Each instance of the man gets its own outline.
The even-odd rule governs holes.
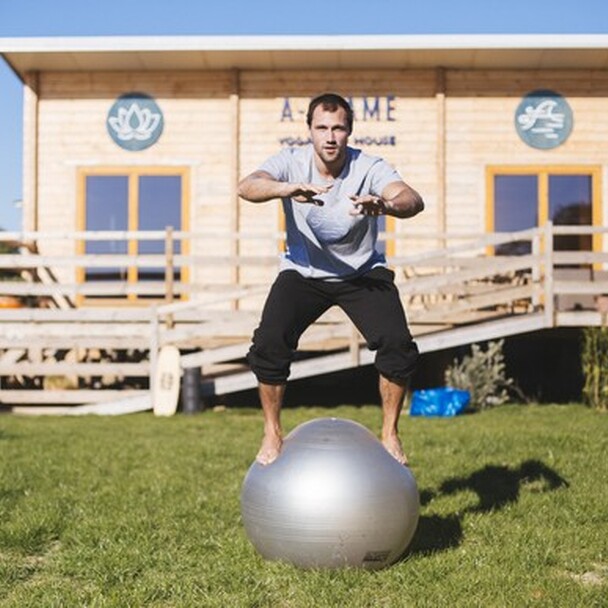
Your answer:
[[[365,338],[369,348],[377,351],[375,365],[379,372],[379,386],[383,412],[382,441],[388,452],[403,464],[408,464],[398,434],[398,423],[407,385],[418,358],[418,350],[409,331],[400,298],[393,281],[394,273],[387,268],[384,256],[376,250],[378,215],[409,218],[423,211],[424,204],[420,195],[405,183],[394,169],[383,160],[347,146],[352,131],[353,113],[347,100],[328,92],[313,99],[308,107],[307,120],[312,143],[302,148],[284,149],[239,183],[238,194],[254,204],[281,197],[286,218],[287,250],[283,256],[279,274],[270,291],[248,355],[249,364],[257,378],[264,419],[264,436],[256,459],[263,464],[270,464],[279,456],[282,444],[280,412],[291,363],[301,334],[332,305],[340,305]]]

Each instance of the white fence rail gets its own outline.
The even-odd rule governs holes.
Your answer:
[[[153,378],[158,350],[167,343],[180,347],[183,369],[200,367],[205,377],[217,379],[217,386],[229,386],[226,377],[246,373],[242,362],[264,298],[276,270],[278,255],[224,255],[225,248],[211,248],[203,255],[187,255],[174,252],[174,243],[220,240],[238,253],[247,239],[281,246],[283,233],[237,234],[195,234],[170,231],[159,232],[0,233],[0,403],[74,403],[108,399],[118,391],[147,391]],[[547,226],[513,233],[477,235],[430,235],[424,241],[447,243],[442,249],[413,249],[409,255],[389,256],[416,337],[426,349],[439,348],[454,341],[474,341],[514,330],[513,318],[527,316],[542,320],[542,326],[605,324],[608,287],[608,253],[602,245],[608,229],[584,226]],[[301,348],[334,357],[335,365],[351,366],[370,362],[364,344],[340,311],[331,310],[303,335]],[[231,268],[232,283],[183,283],[178,274],[202,266]],[[83,242],[136,242],[130,253],[83,253]],[[594,250],[555,250],[563,236],[593,239]],[[164,241],[164,253],[133,254],[144,241]],[[108,280],[91,280],[85,273],[92,269],[111,269]],[[238,282],[245,269],[263,268],[257,279]],[[308,363],[308,373],[329,372],[327,365]],[[140,272],[153,268],[156,280],[140,276]],[[537,327],[533,322],[517,327]]]

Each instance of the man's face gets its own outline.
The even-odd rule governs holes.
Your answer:
[[[326,110],[320,105],[315,108],[312,117],[310,131],[314,150],[316,155],[326,165],[337,165],[344,161],[346,154],[346,150],[349,134],[347,116],[345,110],[340,107],[334,112]]]

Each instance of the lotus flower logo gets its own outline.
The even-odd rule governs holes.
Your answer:
[[[149,96],[141,93],[130,93],[120,97],[114,104],[107,115],[107,129],[114,142],[125,150],[138,151],[148,148],[158,140],[162,132],[163,126],[163,115],[155,100]]]

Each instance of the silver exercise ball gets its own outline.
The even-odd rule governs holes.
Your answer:
[[[287,436],[279,458],[266,467],[254,461],[244,480],[241,495],[241,510],[246,533],[256,549],[265,559],[286,561],[300,567],[339,568],[348,566],[379,569],[394,563],[404,552],[416,531],[419,513],[419,498],[416,483],[410,469],[398,463],[368,429],[354,421],[332,418],[321,418],[300,425]]]

